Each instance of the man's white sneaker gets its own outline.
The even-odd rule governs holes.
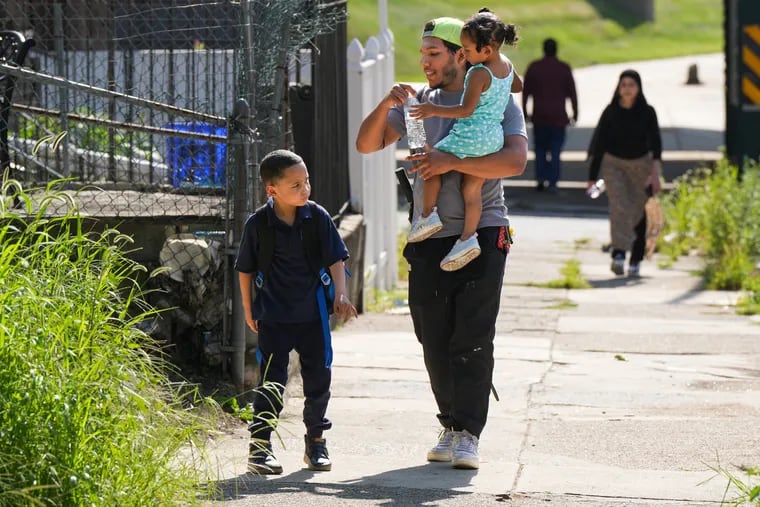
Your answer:
[[[466,240],[457,239],[451,250],[443,259],[440,264],[441,269],[445,271],[454,271],[460,269],[480,255],[481,251],[477,238],[477,233],[476,233]]]
[[[479,469],[478,438],[471,434],[467,431],[455,432],[452,456],[452,467],[459,469]]]
[[[427,460],[433,462],[450,462],[452,459],[452,451],[455,432],[449,429],[443,429],[440,433],[436,445],[429,450],[427,454]]]
[[[443,225],[437,212],[437,208],[433,208],[432,212],[427,217],[419,216],[412,224],[411,229],[406,240],[410,243],[423,241],[442,229]]]

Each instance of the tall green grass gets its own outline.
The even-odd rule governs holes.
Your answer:
[[[694,252],[703,256],[705,263],[703,274],[707,287],[712,289],[747,290],[749,302],[760,305],[760,273],[756,268],[760,255],[760,168],[757,163],[748,162],[740,179],[737,168],[724,160],[718,163],[714,169],[700,169],[692,171],[675,180],[673,190],[662,199],[665,227],[658,245],[659,251],[673,260],[682,255]]]
[[[542,41],[549,36],[559,41],[559,57],[577,68],[597,63],[614,63],[721,51],[723,47],[722,0],[655,0],[655,22],[642,23],[623,10],[608,5],[600,0],[537,0],[518,2],[483,2],[479,0],[460,0],[446,5],[434,0],[418,0],[412,1],[388,0],[389,24],[395,39],[395,61],[397,80],[409,82],[422,81],[424,77],[419,66],[419,45],[421,29],[427,20],[441,16],[452,16],[466,19],[485,5],[506,21],[518,25],[520,40],[517,46],[504,48],[504,53],[512,59],[520,73],[524,73],[530,61],[542,55]],[[369,36],[379,33],[377,3],[373,0],[351,0],[348,5],[348,39],[358,38],[363,44]]]
[[[69,197],[50,188],[33,196],[23,193],[17,183],[3,179],[0,195],[0,333],[0,505],[112,506],[195,504],[199,489],[199,468],[184,459],[189,448],[202,453],[202,431],[207,425],[167,376],[168,368],[150,338],[136,327],[152,311],[143,304],[135,279],[144,269],[124,256],[131,240],[114,230],[87,232],[88,223],[77,213]],[[49,205],[64,200],[71,210],[61,216],[47,216]],[[13,194],[20,198],[21,208],[13,208]]]

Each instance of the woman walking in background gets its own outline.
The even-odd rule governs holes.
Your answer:
[[[639,276],[640,264],[644,257],[646,240],[646,220],[642,219],[648,197],[660,191],[660,184],[662,143],[656,112],[647,102],[643,93],[641,78],[635,70],[625,70],[621,74],[611,102],[604,110],[597,125],[591,148],[592,157],[590,166],[588,188],[601,176],[605,181],[608,194],[611,238],[612,271],[617,275],[624,275],[626,251],[631,251],[628,276]]]

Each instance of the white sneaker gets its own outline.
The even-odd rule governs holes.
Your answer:
[[[427,452],[427,460],[433,462],[450,462],[452,459],[452,452],[455,432],[449,429],[443,429],[440,433],[436,445]]]
[[[477,233],[476,233],[466,240],[457,239],[451,250],[443,259],[440,263],[441,269],[445,271],[454,271],[460,269],[480,255],[481,251],[477,238]]]
[[[636,277],[640,277],[640,265],[638,264],[630,264],[628,272],[628,276],[636,278]]]
[[[462,432],[454,432],[455,434],[452,456],[452,464],[453,468],[462,469],[479,469],[478,438],[474,436],[464,429]]]
[[[423,241],[442,229],[443,225],[437,212],[437,208],[433,208],[432,212],[427,217],[419,216],[413,223],[407,238],[407,242],[411,243]]]

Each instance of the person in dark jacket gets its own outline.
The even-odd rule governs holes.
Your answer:
[[[532,121],[535,158],[535,171],[538,191],[545,190],[547,183],[549,192],[555,192],[561,175],[560,153],[564,145],[567,125],[572,124],[566,108],[566,100],[570,99],[572,110],[572,123],[576,122],[578,117],[578,105],[575,84],[570,66],[557,58],[557,42],[550,38],[543,41],[544,57],[531,63],[526,71],[523,88],[522,102],[527,121]],[[532,114],[527,114],[528,98],[532,96]],[[546,158],[550,153],[551,161]]]
[[[597,125],[590,149],[591,155],[588,186],[590,188],[600,176],[604,179],[608,194],[612,255],[611,270],[617,275],[624,275],[626,251],[631,251],[628,276],[640,276],[640,262],[644,259],[646,222],[642,219],[648,197],[659,192],[660,186],[662,142],[656,112],[648,103],[643,93],[641,78],[637,71],[628,69],[621,73],[612,101],[604,110]]]

